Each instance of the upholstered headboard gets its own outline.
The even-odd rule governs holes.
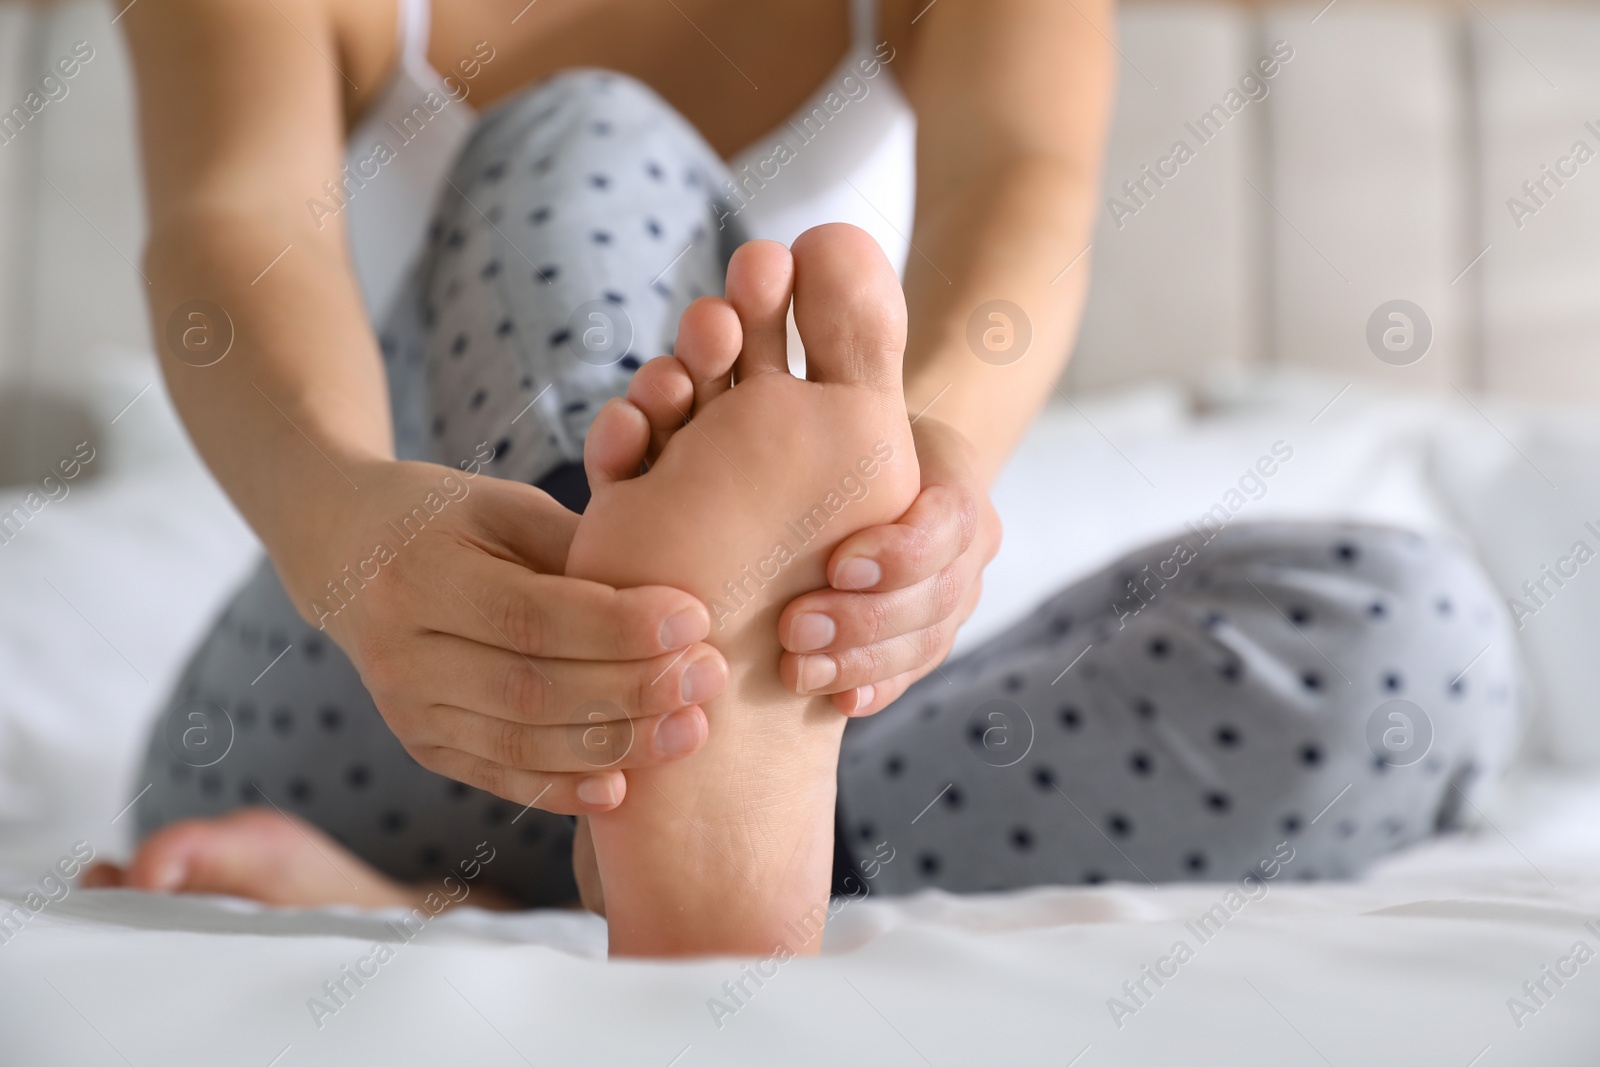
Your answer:
[[[84,1],[39,5],[0,1],[0,228],[0,483],[34,479],[83,438],[90,413],[73,403],[77,395],[108,359],[139,359],[155,371],[149,348],[144,299],[145,282],[138,269],[144,234],[128,63],[110,5]],[[39,80],[65,58],[76,72],[45,93]],[[18,107],[29,117],[25,123],[14,113]]]
[[[1107,167],[1090,305],[1069,379],[1075,388],[1094,388],[1157,372],[1186,377],[1217,366],[1299,365],[1342,376],[1545,400],[1600,402],[1600,158],[1579,164],[1600,151],[1600,5],[1507,3],[1418,4],[1315,0],[1282,5],[1128,4],[1121,13],[1119,102]],[[1398,299],[1421,308],[1432,328],[1431,350],[1417,363],[1403,347],[1405,323],[1379,313],[1378,359],[1366,335],[1375,310]],[[1256,65],[1276,49],[1294,54],[1265,79]],[[1180,140],[1194,155],[1167,163]]]

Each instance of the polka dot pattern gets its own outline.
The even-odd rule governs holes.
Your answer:
[[[437,204],[429,243],[379,334],[389,376],[399,455],[455,465],[495,442],[491,474],[535,484],[565,465],[581,464],[583,438],[605,400],[623,393],[633,370],[671,348],[680,312],[698,295],[721,292],[726,259],[740,239],[732,226],[719,229],[719,197],[706,192],[724,188],[725,166],[700,135],[648,88],[626,77],[575,69],[549,79],[486,116],[462,151]],[[602,321],[578,313],[595,301],[618,309]],[[609,349],[607,339],[631,335],[631,345]],[[593,336],[599,349],[578,350]]]
[[[1455,546],[1387,528],[1331,523],[1263,523],[1230,527],[1192,548],[1195,560],[1142,604],[1127,599],[1132,578],[1173,555],[1173,541],[1153,544],[1051,598],[1020,624],[914,686],[892,707],[846,727],[839,802],[852,825],[870,821],[874,836],[853,843],[863,856],[885,839],[911,862],[885,865],[875,884],[882,891],[911,891],[931,885],[958,892],[1031,885],[1237,878],[1287,840],[1296,850],[1291,877],[1345,877],[1459,817],[1452,784],[1463,766],[1499,768],[1509,753],[1516,717],[1517,676],[1507,622],[1478,566]],[[1380,758],[1367,739],[1367,721],[1383,703],[1402,695],[1425,709],[1435,733],[1429,758],[1405,767]],[[1020,763],[995,747],[994,709],[1002,708],[1026,752]]]

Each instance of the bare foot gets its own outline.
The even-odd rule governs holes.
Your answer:
[[[793,596],[826,585],[824,565],[839,542],[860,528],[895,521],[914,499],[920,481],[900,379],[906,313],[898,279],[873,239],[851,226],[830,225],[807,231],[790,250],[769,242],[748,243],[735,254],[728,271],[728,300],[703,298],[683,315],[675,356],[650,362],[636,375],[626,400],[612,401],[596,420],[585,451],[593,495],[570,549],[567,573],[621,587],[668,583],[705,599],[715,619],[709,641],[726,655],[732,675],[723,696],[706,705],[711,737],[703,750],[673,765],[628,770],[627,798],[617,810],[588,817],[614,955],[646,955],[807,953],[818,949],[830,882],[837,759],[845,719],[825,697],[795,697],[779,681],[778,615]],[[807,346],[808,381],[787,371],[785,318],[792,291],[797,327]]]
[[[252,806],[216,818],[187,820],[170,825],[144,839],[126,868],[102,862],[84,872],[80,884],[86,888],[122,887],[161,892],[226,894],[277,906],[314,907],[342,904],[362,907],[425,906],[430,891],[438,901],[453,896],[438,889],[405,885],[384,875],[312,825],[293,816]],[[503,896],[486,887],[471,889],[472,903],[485,907],[507,907]]]

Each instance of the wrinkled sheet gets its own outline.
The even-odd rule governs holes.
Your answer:
[[[1304,1064],[1591,1065],[1600,1060],[1600,964],[1574,947],[1600,948],[1600,780],[1529,773],[1503,793],[1482,827],[1399,856],[1358,884],[1265,882],[1229,912],[1229,884],[1046,889],[960,898],[933,892],[895,901],[867,898],[839,908],[820,959],[784,961],[605,962],[603,922],[570,911],[499,915],[466,907],[400,935],[397,912],[268,909],[223,898],[166,898],[121,891],[73,891],[0,943],[0,1060],[6,1063],[139,1064],[569,1063],[692,1064],[778,1063]],[[17,900],[40,873],[0,862],[2,895]],[[323,983],[344,979],[344,995],[330,999]],[[345,968],[370,974],[358,986]],[[1158,986],[1144,968],[1169,974]]]

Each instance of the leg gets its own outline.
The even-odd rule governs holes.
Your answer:
[[[486,116],[454,168],[437,210],[430,243],[380,337],[391,388],[399,455],[454,465],[488,442],[496,454],[488,473],[542,485],[579,510],[588,493],[579,466],[583,436],[604,397],[621,394],[639,363],[669,346],[682,309],[702,292],[720,292],[730,234],[718,231],[710,190],[721,187],[721,163],[685,121],[645,88],[626,78],[586,70],[557,76]],[[347,658],[295,612],[270,566],[264,565],[233,600],[188,666],[150,743],[137,789],[152,784],[135,809],[142,848],[130,870],[139,886],[239,893],[282,903],[390,903],[406,882],[437,881],[486,842],[496,853],[484,876],[527,905],[573,900],[569,819],[515,806],[420,768],[389,732]],[[611,337],[632,336],[632,347],[574,348],[573,312],[599,304]],[[249,818],[220,818],[247,805]]]
[[[581,476],[584,437],[602,403],[623,393],[641,363],[670,349],[682,311],[702,294],[720,293],[728,257],[739,240],[734,230],[718,228],[714,192],[726,168],[693,128],[649,89],[625,76],[574,70],[554,77],[486,115],[456,163],[436,210],[424,258],[381,335],[395,409],[398,455],[455,465],[487,441],[495,452],[491,473],[520,481],[573,487],[578,511],[587,495]]]
[[[897,893],[932,885],[957,892],[1119,880],[1235,879],[1282,848],[1294,856],[1285,873],[1300,878],[1351,876],[1384,854],[1454,824],[1474,786],[1503,768],[1515,740],[1517,678],[1514,637],[1493,590],[1474,562],[1456,547],[1390,528],[1334,523],[1258,523],[1148,546],[1054,597],[1023,623],[925,680],[879,716],[852,724],[845,740],[840,790],[849,846],[865,856],[883,841],[900,858],[883,865],[875,887]]]
[[[871,238],[849,226],[809,230],[794,243],[792,268],[795,320],[807,347],[809,382],[787,373],[784,324],[790,294],[791,258],[782,246],[754,242],[737,252],[728,272],[729,304],[708,300],[686,314],[677,354],[696,383],[692,423],[669,438],[646,474],[636,474],[665,418],[651,417],[652,399],[642,388],[606,410],[590,441],[588,458],[595,495],[570,549],[568,572],[622,587],[667,581],[706,599],[717,625],[709,640],[723,650],[733,671],[726,693],[704,707],[712,727],[707,747],[669,767],[629,770],[628,796],[616,810],[589,817],[614,955],[815,952],[826,915],[838,751],[845,721],[826,698],[793,697],[778,679],[777,615],[795,594],[824,585],[827,555],[852,531],[898,518],[917,493],[917,467],[899,376],[904,340],[904,304],[894,272]],[[728,388],[727,369],[737,352],[736,383]]]
[[[387,728],[350,662],[330,640],[300,619],[269,565],[263,564],[230,605],[188,665],[166,713],[156,724],[136,787],[151,786],[134,808],[141,845],[126,883],[143,888],[233,893],[277,904],[353,903],[372,907],[411,899],[405,883],[436,883],[485,842],[497,857],[484,868],[484,882],[527,904],[555,904],[576,896],[570,868],[570,819],[535,810],[519,813],[518,806],[427,771],[414,761]]]

